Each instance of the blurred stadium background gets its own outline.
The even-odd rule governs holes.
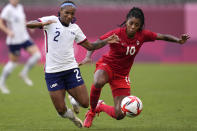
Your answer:
[[[100,36],[108,31],[117,27],[124,20],[126,15],[130,8],[134,6],[138,6],[142,8],[144,12],[145,16],[145,28],[160,33],[168,33],[173,35],[178,36],[183,33],[188,33],[191,37],[187,44],[182,46],[171,43],[163,42],[158,41],[153,44],[145,44],[138,55],[135,61],[166,62],[186,62],[197,63],[197,53],[195,52],[197,49],[197,32],[196,28],[197,18],[196,16],[197,12],[197,0],[98,0],[75,0],[75,3],[79,6],[76,14],[77,22],[87,36],[90,41],[94,41]],[[64,0],[20,0],[22,4],[24,4],[26,14],[28,20],[32,20],[44,16],[52,15],[56,15],[60,4]],[[39,47],[43,54],[42,63],[44,60],[44,42],[43,31],[37,30],[33,33],[31,33],[32,38]],[[0,31],[0,41],[1,45],[0,52],[0,63],[5,63],[7,60],[7,49],[5,45],[5,35]],[[80,61],[82,60],[84,56],[86,51],[82,48],[75,45],[75,49],[77,60]],[[97,51],[93,57],[94,61],[98,60],[103,53],[107,50],[107,47]],[[1,0],[0,9],[7,3],[7,0]],[[22,56],[21,61],[23,61],[29,56],[23,52],[22,53],[23,57]]]
[[[81,129],[86,130],[127,131],[131,130],[136,131],[197,131],[197,106],[196,102],[197,94],[197,84],[196,80],[197,76],[197,16],[197,0],[72,0],[77,4],[78,8],[76,15],[77,21],[89,40],[94,41],[101,35],[110,30],[115,28],[124,21],[126,14],[133,6],[137,6],[143,9],[145,16],[145,28],[160,33],[167,33],[178,36],[183,33],[188,33],[191,37],[185,45],[180,45],[172,43],[158,41],[153,43],[148,43],[144,44],[135,61],[136,61],[131,71],[130,75],[132,83],[132,94],[137,96],[142,99],[144,108],[141,115],[133,119],[127,118],[121,121],[117,121],[109,117],[103,113],[96,119],[91,129]],[[34,87],[27,87],[18,76],[23,65],[19,65],[7,81],[7,85],[11,92],[8,96],[0,93],[0,131],[51,131],[78,130],[70,121],[61,119],[56,113],[49,97],[44,79],[44,75],[43,64],[45,60],[44,56],[44,36],[42,30],[36,30],[30,33],[31,37],[40,48],[42,55],[41,64],[36,66],[29,74],[34,83]],[[36,19],[43,16],[56,15],[60,4],[63,0],[20,0],[24,6],[26,14],[28,20]],[[94,65],[85,65],[80,68],[85,82],[89,92],[93,79]],[[5,44],[5,34],[0,31],[0,72],[2,71],[3,65],[7,62],[8,58],[7,54],[8,50]],[[102,92],[101,98],[109,105],[113,105],[112,95],[109,87],[107,84]],[[80,61],[84,58],[86,52],[82,47],[75,45],[75,52],[77,60]],[[109,49],[105,47],[95,52],[92,60],[96,61]],[[81,113],[78,115],[83,121],[87,109],[81,109]],[[22,53],[21,62],[23,62],[29,57],[23,50]],[[0,11],[4,7],[8,0],[0,0]]]

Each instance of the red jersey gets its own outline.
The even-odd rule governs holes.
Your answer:
[[[114,43],[109,45],[110,49],[108,53],[102,56],[102,58],[97,62],[101,63],[100,62],[108,64],[114,72],[122,76],[124,76],[128,75],[133,64],[135,56],[136,56],[139,51],[141,47],[144,42],[152,41],[156,40],[157,34],[153,32],[146,30],[138,31],[133,38],[128,38],[127,34],[126,33],[126,27],[122,27],[111,31],[107,33],[100,37],[101,40],[105,39],[110,36],[114,34],[115,34],[119,37],[120,41],[119,43]]]

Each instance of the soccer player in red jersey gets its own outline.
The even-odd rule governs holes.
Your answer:
[[[110,48],[109,52],[100,59],[96,64],[96,68],[94,76],[94,82],[91,87],[90,100],[91,109],[87,112],[86,117],[84,121],[84,127],[88,128],[91,126],[96,113],[104,112],[113,118],[119,120],[124,118],[125,116],[121,111],[121,102],[123,98],[130,95],[130,86],[129,73],[133,63],[135,57],[139,51],[144,42],[159,40],[174,42],[179,44],[183,44],[189,39],[188,35],[184,34],[179,38],[171,35],[161,34],[153,32],[143,29],[144,25],[144,16],[143,11],[139,8],[133,7],[126,16],[126,20],[122,23],[120,28],[111,31],[100,37],[100,40],[102,40],[114,34],[115,34],[119,37],[120,41],[118,44],[109,44]],[[102,88],[108,82],[111,88],[114,100],[114,106],[105,105],[103,101],[98,101],[99,99]],[[80,65],[87,63],[91,60],[92,51],[89,51],[84,59]]]

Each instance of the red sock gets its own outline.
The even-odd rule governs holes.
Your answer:
[[[98,102],[101,92],[101,89],[103,88],[96,88],[93,84],[91,87],[90,100],[91,111],[92,110],[94,112]]]
[[[116,120],[115,110],[113,106],[105,105],[107,104],[102,104],[100,107],[101,111],[105,112],[106,113],[113,118],[115,118]]]

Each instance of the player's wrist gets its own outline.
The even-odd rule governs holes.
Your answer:
[[[86,55],[85,59],[90,60],[91,58],[91,56],[90,55]]]
[[[182,44],[183,42],[183,40],[182,39],[178,39],[177,42],[177,43]]]
[[[44,26],[45,26],[46,23],[42,22],[41,23],[42,28]]]

